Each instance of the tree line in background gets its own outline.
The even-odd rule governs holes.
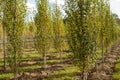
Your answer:
[[[111,13],[110,10],[110,5],[108,0],[66,0],[64,9],[65,13],[65,17],[63,19],[61,15],[60,9],[57,3],[57,0],[56,1],[55,5],[53,6],[53,10],[51,10],[49,4],[48,0],[36,0],[37,9],[37,13],[36,13],[33,21],[29,22],[26,23],[25,20],[27,7],[26,6],[26,0],[0,0],[0,26],[2,26],[3,41],[4,47],[7,46],[7,52],[4,48],[4,70],[6,69],[6,64],[10,64],[9,65],[14,73],[14,79],[17,80],[17,75],[19,71],[18,70],[20,62],[20,58],[21,58],[23,53],[22,50],[23,46],[22,42],[22,37],[31,36],[35,37],[35,43],[36,49],[38,53],[43,55],[44,67],[46,69],[47,60],[46,55],[52,46],[57,52],[60,52],[60,56],[62,55],[62,51],[66,48],[66,45],[68,43],[70,51],[72,51],[75,65],[79,66],[82,74],[82,80],[87,80],[87,75],[89,71],[94,65],[95,60],[97,53],[98,49],[102,51],[102,56],[104,56],[111,44],[119,38],[120,34],[120,29],[119,24],[120,26],[120,20],[116,15]],[[5,42],[5,37],[6,35],[8,44],[6,45],[4,44]],[[61,60],[62,62],[62,57],[60,57],[60,62]],[[65,42],[65,38],[67,41],[67,43]],[[102,60],[104,61],[104,57]],[[54,44],[51,43],[53,42]]]

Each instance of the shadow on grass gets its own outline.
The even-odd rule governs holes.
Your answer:
[[[0,80],[5,80],[10,77],[13,76],[13,75],[12,71],[5,71],[7,72],[0,73]]]
[[[120,73],[120,68],[116,68],[114,71],[114,73]]]
[[[43,61],[43,59],[39,59],[37,57],[35,61],[34,59],[32,60],[26,61],[25,63],[21,63],[20,66],[20,67],[24,67],[36,65],[40,65],[40,66],[44,64]],[[61,63],[59,58],[55,58],[51,59],[47,59],[47,65],[52,65],[66,63],[71,64],[72,63],[70,59],[64,58],[63,57],[64,62],[63,60]],[[29,64],[30,61],[32,64]],[[32,62],[33,60],[33,64]],[[24,61],[23,60],[23,62],[24,62]]]

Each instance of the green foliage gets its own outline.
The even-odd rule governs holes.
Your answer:
[[[33,33],[37,31],[36,30],[35,23],[34,22],[29,22],[29,24],[28,22],[29,30],[32,34],[33,31]]]
[[[67,7],[66,11],[67,15],[67,24],[68,24],[67,28],[68,26],[67,31],[68,29],[69,43],[71,48],[74,54],[74,57],[76,64],[79,64],[81,68],[81,70],[88,70],[86,69],[90,66],[88,66],[92,61],[92,57],[95,56],[91,54],[95,53],[93,51],[94,47],[93,44],[94,46],[94,41],[92,41],[93,37],[92,38],[93,34],[93,31],[91,30],[92,26],[88,24],[92,24],[88,21],[90,21],[89,18],[90,20],[89,16],[90,8],[89,10],[90,6],[90,1],[74,1],[70,0],[65,3],[67,3]],[[90,34],[89,31],[92,31]],[[74,5],[75,3],[76,5],[76,6]]]
[[[24,28],[23,35],[24,37],[33,36],[34,38],[36,30],[35,22],[34,21],[30,21],[27,23],[26,24]]]
[[[53,16],[53,30],[54,36],[53,34],[54,41],[54,45],[55,49],[59,52],[61,52],[65,46],[64,43],[65,45],[65,28],[62,18],[60,10],[58,4],[57,6],[57,1],[55,7],[54,5]]]
[[[34,18],[35,22],[36,28],[36,39],[35,43],[36,45],[36,49],[37,49],[39,53],[45,54],[45,50],[46,51],[51,47],[49,46],[52,35],[51,20],[50,11],[49,10],[48,1],[46,0],[37,0],[37,6],[38,12],[35,16],[35,20]]]

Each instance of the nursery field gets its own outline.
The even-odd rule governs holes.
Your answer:
[[[0,80],[120,80],[120,19],[118,14],[111,12],[111,0],[0,0]]]

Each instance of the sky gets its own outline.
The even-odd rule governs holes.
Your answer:
[[[110,4],[111,10],[112,12],[117,14],[119,17],[120,19],[120,0],[110,0]]]
[[[36,5],[35,0],[27,0],[27,8],[28,6],[27,15],[28,13],[27,18],[28,21],[33,19],[35,12],[36,14],[37,9],[35,3]],[[63,4],[64,6],[64,1],[66,0],[57,0],[59,6],[62,7]],[[51,5],[55,3],[55,0],[49,0],[49,2]],[[63,12],[64,15],[64,12],[61,7],[61,11]]]
[[[112,12],[117,14],[119,17],[120,19],[120,0],[110,0],[110,4],[111,10]],[[37,10],[35,4],[35,0],[28,0],[27,5],[29,9],[28,10],[29,13],[33,13],[31,14],[28,15],[31,16],[32,18],[32,16],[36,11]],[[61,6],[64,5],[64,0],[57,0],[59,5]],[[55,0],[49,0],[50,4],[54,4],[55,2]]]
[[[37,10],[36,8],[35,1],[36,0],[28,0],[27,5],[30,10],[30,11]],[[58,5],[62,6],[63,4],[64,6],[64,1],[66,0],[56,0],[58,1]],[[49,0],[49,2],[51,5],[55,3],[55,0]]]

